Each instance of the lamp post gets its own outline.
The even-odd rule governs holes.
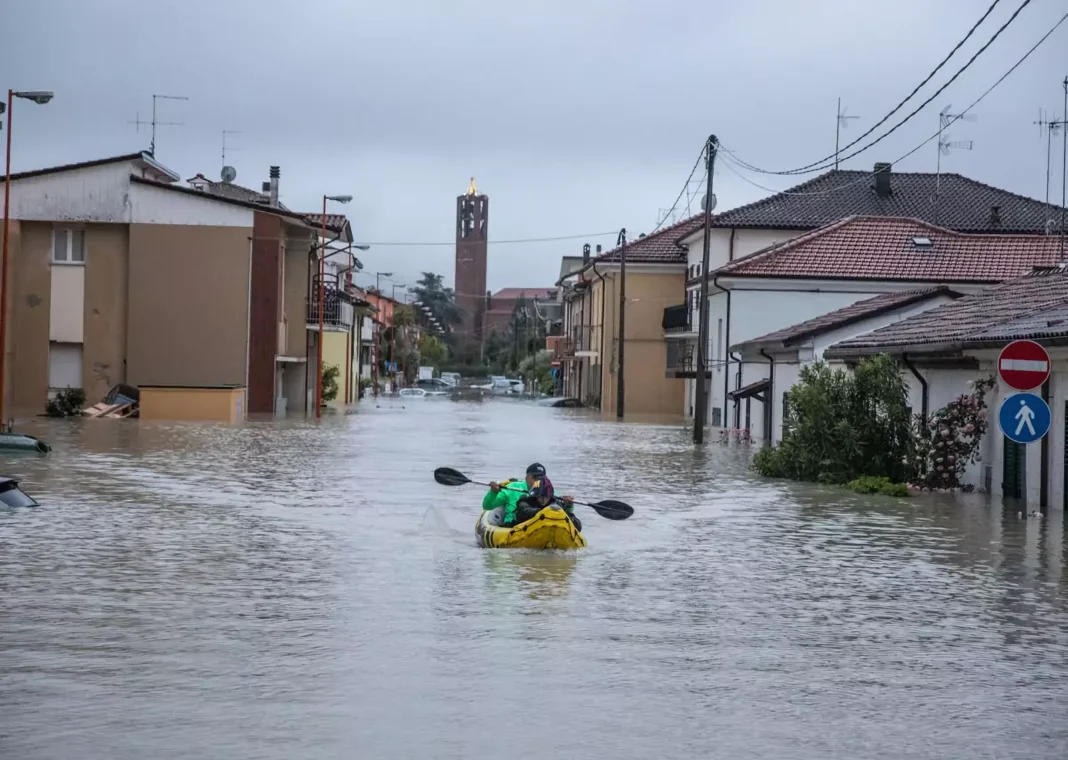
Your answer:
[[[352,195],[338,195],[332,196],[324,195],[321,222],[321,241],[322,251],[319,257],[319,280],[317,309],[318,313],[317,368],[316,374],[315,407],[317,419],[321,417],[323,368],[324,319],[325,303],[325,261],[327,253],[326,238],[327,200],[345,204],[352,200]]]
[[[7,124],[4,207],[2,249],[2,262],[0,262],[0,428],[9,429],[4,422],[4,403],[6,388],[6,342],[7,320],[7,295],[9,288],[8,273],[10,209],[10,190],[12,131],[12,122],[14,98],[22,98],[38,104],[47,104],[53,97],[53,93],[48,91],[14,91],[9,88],[6,106]],[[0,103],[0,114],[6,109]]]

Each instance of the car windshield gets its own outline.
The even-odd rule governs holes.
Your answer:
[[[16,487],[12,487],[0,493],[0,503],[10,507],[19,507],[36,506],[37,502]]]

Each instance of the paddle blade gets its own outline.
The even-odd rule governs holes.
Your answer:
[[[447,486],[460,486],[471,482],[466,476],[454,469],[445,467],[442,467],[435,470],[434,475],[435,480],[440,484]]]
[[[606,519],[615,520],[624,520],[633,515],[634,511],[630,505],[619,501],[610,500],[606,500],[589,505],[599,514]]]

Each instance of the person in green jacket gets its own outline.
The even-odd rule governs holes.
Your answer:
[[[556,501],[552,485],[547,477],[544,466],[539,463],[534,463],[528,467],[524,480],[511,479],[498,483],[494,481],[489,484],[490,489],[484,497],[483,510],[490,510],[503,507],[505,512],[501,525],[508,528],[532,518],[543,508]],[[582,524],[573,512],[573,497],[563,496],[559,500],[568,516],[580,532]]]

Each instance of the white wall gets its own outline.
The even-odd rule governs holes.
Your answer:
[[[731,258],[731,228],[713,228],[710,234],[710,248],[709,271],[713,271],[735,260],[751,254],[777,243],[792,239],[805,232],[805,230],[778,230],[735,228],[733,258]],[[688,266],[702,263],[703,251],[703,229],[685,241],[688,252]]]
[[[129,222],[147,224],[199,225],[209,226],[252,227],[254,214],[252,209],[198,196],[138,183],[130,183],[131,212]]]
[[[135,167],[134,162],[121,162],[43,175],[11,181],[11,212],[13,218],[29,221],[74,221],[120,223],[129,222],[129,174]]]

